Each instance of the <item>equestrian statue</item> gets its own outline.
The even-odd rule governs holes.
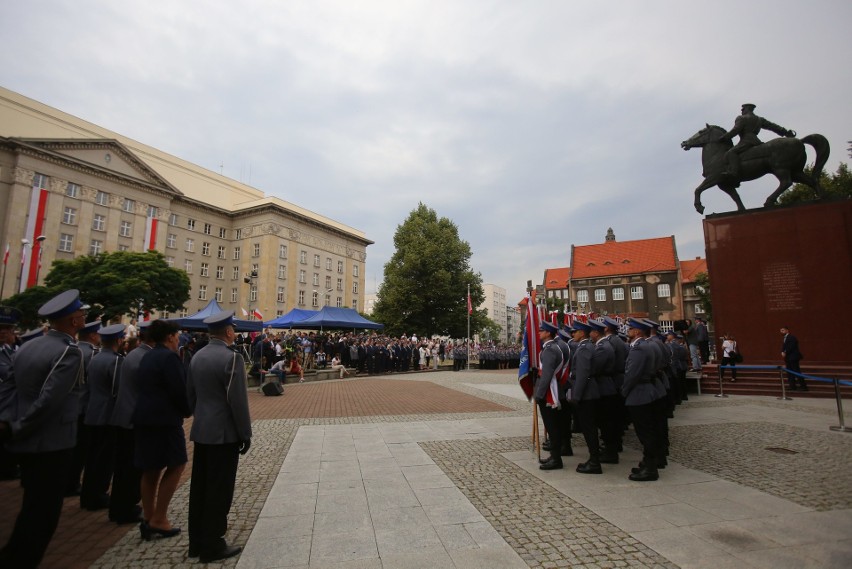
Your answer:
[[[764,207],[773,206],[780,195],[795,182],[804,184],[812,188],[817,199],[822,198],[824,193],[819,183],[820,174],[828,159],[830,149],[828,140],[820,134],[811,134],[798,140],[794,131],[788,130],[754,114],[755,104],[743,104],[741,115],[737,117],[733,128],[727,132],[721,127],[709,124],[680,145],[685,150],[701,146],[704,181],[695,189],[695,208],[700,214],[705,212],[700,198],[704,190],[717,186],[734,200],[740,212],[746,209],[737,191],[741,182],[754,180],[771,173],[779,180],[779,187],[765,200]],[[816,152],[816,159],[811,176],[804,171],[807,159],[805,144],[811,145]],[[757,136],[763,128],[782,136],[764,143]],[[735,135],[740,138],[734,147],[732,140]]]

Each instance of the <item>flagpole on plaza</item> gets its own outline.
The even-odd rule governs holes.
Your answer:
[[[470,286],[468,283],[467,290],[467,303],[468,307],[467,322],[467,371],[471,370],[470,369],[470,316],[472,309],[471,299],[470,294]]]

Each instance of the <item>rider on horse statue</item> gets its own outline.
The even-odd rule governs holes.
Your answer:
[[[740,155],[751,148],[763,144],[758,135],[762,129],[766,129],[784,137],[796,137],[795,131],[788,130],[753,113],[756,105],[750,103],[742,104],[741,115],[737,117],[733,128],[720,137],[719,141],[732,140],[734,136],[739,136],[739,142],[724,155],[729,165],[725,175],[731,177],[735,187],[739,187],[740,173]]]

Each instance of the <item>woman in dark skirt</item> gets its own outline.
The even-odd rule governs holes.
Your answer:
[[[148,540],[154,537],[171,537],[180,533],[180,528],[172,527],[167,514],[169,504],[178,485],[187,461],[186,444],[182,420],[191,414],[187,398],[185,369],[178,355],[179,337],[177,324],[156,319],[148,328],[148,335],[155,343],[154,348],[141,359],[138,373],[139,393],[133,417],[135,441],[135,466],[142,471],[141,494],[144,520],[140,526],[141,538]]]

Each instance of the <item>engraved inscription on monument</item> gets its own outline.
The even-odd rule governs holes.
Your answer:
[[[801,275],[797,266],[793,263],[780,261],[763,265],[762,276],[766,306],[767,311],[776,311],[799,310],[803,308],[801,285]]]

